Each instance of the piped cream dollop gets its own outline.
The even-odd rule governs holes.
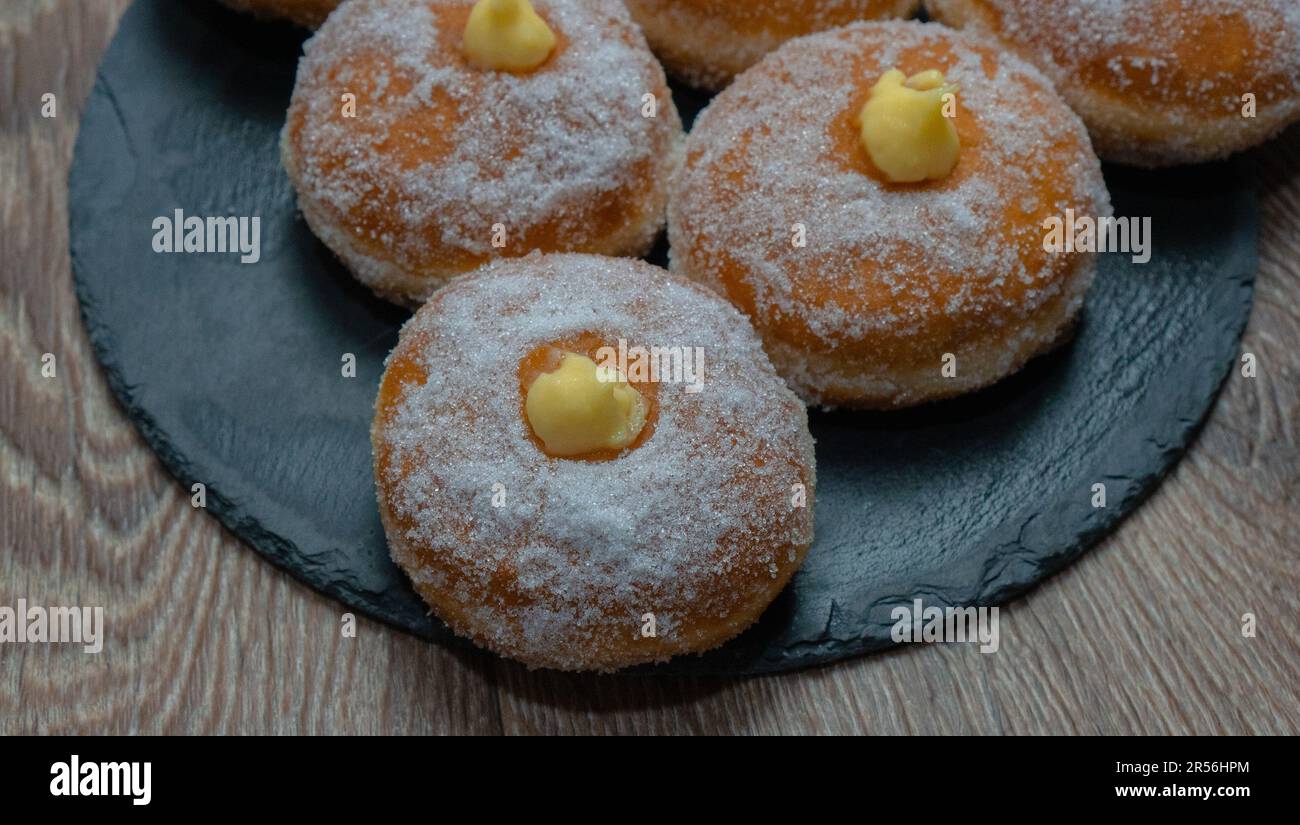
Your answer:
[[[556,36],[527,0],[478,0],[471,11],[464,31],[462,49],[467,59],[479,68],[517,72],[527,72],[537,68],[549,57],[556,45]]]
[[[572,457],[603,450],[621,450],[634,442],[646,423],[647,406],[643,397],[618,370],[598,365],[586,356],[565,352],[557,369],[537,377],[526,391],[525,413],[530,426],[544,445],[546,454],[557,457]]]
[[[952,118],[945,116],[946,96],[957,92],[957,86],[947,83],[943,73],[937,70],[928,70],[908,77],[899,69],[890,69],[874,86],[858,117],[861,141],[873,163],[893,183],[911,183],[946,178],[957,165],[961,146]]]

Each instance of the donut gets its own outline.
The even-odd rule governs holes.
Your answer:
[[[381,380],[372,432],[374,471],[380,512],[393,557],[437,616],[464,638],[533,667],[606,671],[714,648],[751,625],[799,567],[812,540],[815,459],[804,407],[777,376],[746,319],[712,292],[639,260],[578,254],[539,254],[497,260],[438,291],[405,325]],[[604,360],[644,398],[643,425],[622,447],[556,457],[539,436],[532,401],[544,377],[558,375],[570,360]],[[688,373],[669,368],[668,351],[703,366]],[[644,354],[658,347],[661,370],[646,372]]]
[[[1099,155],[1105,160],[1151,168],[1215,160],[1260,144],[1300,118],[1300,3],[1295,0],[1061,0],[1052,4],[1031,0],[927,0],[927,10],[939,22],[991,36],[1040,67],[1087,125]]]
[[[627,0],[628,9],[641,27],[651,47],[672,74],[697,87],[713,90],[721,89],[736,75],[753,65],[765,55],[787,40],[860,20],[910,16],[920,7],[920,0],[707,0]]]
[[[1037,68],[993,45],[936,24],[904,21],[858,23],[791,41],[743,74],[701,113],[688,138],[685,161],[671,183],[669,226],[671,268],[725,295],[751,319],[779,373],[811,405],[891,409],[957,395],[992,384],[1067,338],[1095,272],[1094,253],[1047,251],[1045,220],[1069,214],[1110,217],[1109,197],[1085,129]],[[884,175],[861,141],[860,114],[896,68],[914,80],[931,71],[956,84],[954,117],[941,123],[961,143],[956,162],[941,179],[899,183]]]
[[[307,224],[359,280],[381,296],[411,306],[421,302],[446,281],[498,257],[519,257],[537,249],[635,256],[646,254],[664,225],[668,176],[680,159],[682,126],[661,70],[620,0],[537,0],[534,13],[523,1],[502,3],[506,10],[521,4],[553,32],[553,47],[540,65],[524,72],[489,69],[472,62],[461,49],[475,4],[466,0],[351,0],[337,9],[305,45],[281,141],[283,162]]]
[[[321,25],[329,14],[340,4],[343,0],[221,0],[225,5],[238,11],[250,13],[260,18],[288,20],[306,28],[314,29]]]

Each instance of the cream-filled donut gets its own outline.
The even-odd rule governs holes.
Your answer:
[[[640,255],[648,251],[664,222],[667,178],[679,159],[682,129],[661,69],[619,0],[423,0],[348,0],[306,44],[282,138],[282,158],[307,223],[363,283],[387,298],[417,305],[450,278],[496,258],[522,256],[534,250]]]
[[[1100,157],[1149,168],[1217,159],[1261,143],[1300,118],[1300,3],[1295,0],[1056,0],[928,0],[927,8],[938,21],[994,38],[1040,67],[1087,125]]]
[[[573,670],[608,670],[712,649],[752,625],[799,566],[813,538],[814,450],[803,405],[776,375],[747,321],[711,291],[641,261],[562,253],[498,261],[438,291],[404,327],[381,382],[372,433],[378,499],[391,553],[435,613],[460,635],[528,665]]]
[[[791,41],[739,77],[701,113],[688,139],[686,161],[672,184],[669,221],[672,267],[726,296],[751,318],[779,372],[808,403],[890,409],[964,393],[993,383],[1066,338],[1096,269],[1093,253],[1048,251],[1044,221],[1069,214],[1109,217],[1109,198],[1084,126],[1038,70],[1010,52],[937,24],[897,21],[862,23]]]

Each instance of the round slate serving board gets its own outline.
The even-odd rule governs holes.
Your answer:
[[[258,23],[210,3],[137,0],[123,18],[85,111],[70,180],[72,259],[84,320],[113,389],[163,463],[186,485],[205,483],[208,510],[269,560],[352,608],[436,641],[455,638],[428,612],[389,557],[373,494],[368,429],[382,362],[407,314],[358,287],[299,217],[276,147],[304,34],[290,27]],[[655,672],[758,673],[824,662],[890,645],[890,608],[920,598],[928,605],[998,603],[1028,588],[1075,558],[1130,512],[1185,450],[1235,358],[1251,305],[1258,215],[1250,184],[1236,164],[1154,173],[1106,169],[1117,214],[1153,217],[1155,245],[1151,262],[1135,266],[1125,255],[1106,254],[1075,342],[990,390],[959,400],[896,414],[812,413],[818,460],[817,539],[802,570],[754,628],[719,651],[649,669]],[[153,220],[180,210],[198,216],[260,216],[261,260],[241,265],[238,254],[165,254],[152,251]],[[688,119],[705,100],[683,93],[678,102]],[[1092,484],[1107,487],[1107,507],[1092,507]],[[342,376],[345,353],[356,355],[356,377]]]

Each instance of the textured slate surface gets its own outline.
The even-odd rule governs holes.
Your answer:
[[[116,394],[162,461],[185,484],[206,483],[209,511],[268,559],[350,607],[431,639],[450,641],[388,558],[372,490],[367,430],[382,363],[406,315],[357,287],[295,213],[291,189],[278,163],[277,143],[302,35],[290,27],[257,24],[208,3],[136,0],[103,63],[83,121],[69,184],[74,274],[89,335]],[[1156,254],[1144,267],[1108,254],[1075,342],[989,392],[903,414],[813,413],[818,449],[817,540],[803,569],[755,628],[721,650],[654,671],[749,673],[795,668],[889,646],[890,607],[922,597],[929,604],[997,603],[1021,592],[1078,556],[1132,510],[1186,448],[1233,362],[1249,310],[1255,269],[1256,206],[1240,167],[1226,165],[1154,174],[1114,168],[1106,171],[1118,213],[1154,217]],[[151,250],[152,220],[180,208],[190,215],[260,215],[263,259],[243,266],[233,254],[157,254]],[[1090,486],[1100,480],[1108,487],[1108,508],[1092,508]],[[357,378],[341,377],[341,356],[357,355]],[[686,94],[678,103],[691,111],[703,101]]]

